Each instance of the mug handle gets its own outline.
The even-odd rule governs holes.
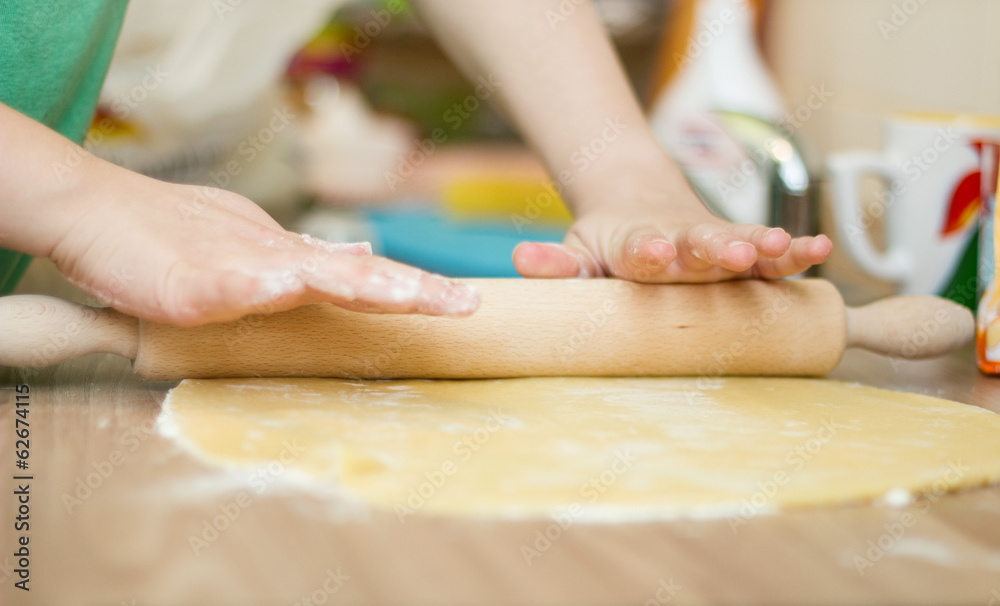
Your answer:
[[[847,152],[829,155],[827,165],[830,181],[833,217],[840,243],[861,268],[874,277],[895,282],[903,282],[912,275],[912,263],[910,255],[893,241],[891,231],[887,249],[884,253],[877,250],[872,243],[869,230],[870,225],[860,221],[858,187],[860,177],[869,174],[883,177],[891,188],[894,183],[902,183],[903,177],[900,169],[883,155],[872,152]],[[883,215],[890,212],[891,203],[882,207]]]

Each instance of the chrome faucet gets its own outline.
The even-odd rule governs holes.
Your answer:
[[[818,231],[818,218],[814,182],[810,175],[800,146],[791,135],[775,124],[748,114],[718,110],[715,114],[719,124],[740,146],[766,178],[769,215],[767,223],[771,226],[784,228],[793,237],[815,235]],[[702,189],[696,188],[696,192],[710,209],[719,214],[721,206],[713,197]]]

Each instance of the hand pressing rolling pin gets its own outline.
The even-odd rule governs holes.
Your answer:
[[[165,183],[127,171],[89,155],[70,141],[84,138],[125,7],[93,2],[59,11],[24,2],[5,12],[4,19],[18,35],[0,38],[5,65],[0,80],[0,246],[53,260],[67,278],[119,311],[149,321],[186,327],[230,321],[262,309],[284,310],[323,301],[354,311],[460,316],[471,314],[480,302],[474,288],[370,255],[367,247],[334,245],[288,232],[246,198],[217,189]],[[792,239],[782,229],[730,224],[711,215],[690,190],[679,171],[655,141],[589,2],[576,5],[572,17],[552,28],[546,15],[560,10],[560,0],[467,0],[458,5],[448,0],[416,0],[415,6],[457,63],[470,77],[491,76],[497,84],[495,99],[544,160],[577,217],[563,244],[523,243],[514,252],[514,264],[523,276],[553,278],[610,276],[644,282],[709,282],[739,278],[777,278],[796,274],[826,259],[832,246],[826,237]],[[25,259],[0,253],[0,291],[8,292]],[[600,138],[607,148],[581,168],[573,159]],[[80,160],[69,171],[55,172],[69,157]],[[48,27],[18,27],[43,21]]]
[[[894,356],[917,358],[945,353],[972,340],[973,317],[967,308],[937,297],[894,297],[858,309],[846,308],[835,287],[823,280],[767,281],[750,280],[701,285],[645,285],[610,279],[602,280],[470,280],[484,296],[480,310],[464,319],[402,315],[361,314],[328,304],[311,305],[271,315],[248,317],[234,322],[186,328],[140,321],[109,309],[98,310],[47,297],[19,296],[0,298],[0,319],[7,342],[0,352],[0,365],[42,366],[93,352],[111,352],[130,358],[137,373],[151,379],[264,376],[309,376],[355,378],[477,378],[539,376],[748,375],[823,375],[835,367],[846,347],[860,347]],[[50,339],[53,334],[63,335],[59,343]]]

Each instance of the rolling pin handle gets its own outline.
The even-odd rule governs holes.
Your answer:
[[[937,356],[956,350],[972,340],[975,332],[974,318],[970,310],[949,300],[933,296],[902,296],[883,299],[862,307],[846,307],[847,325],[847,347],[858,347],[898,358],[915,359]]]
[[[109,308],[94,308],[52,297],[35,295],[0,296],[0,365],[19,367],[36,367],[52,365],[91,353],[112,353],[131,359],[137,357],[139,321]]]

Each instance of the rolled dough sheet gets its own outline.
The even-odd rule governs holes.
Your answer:
[[[589,520],[689,516],[753,515],[780,509],[948,491],[1000,481],[1000,416],[982,409],[944,400],[819,379],[729,378],[534,378],[466,381],[355,381],[322,379],[186,380],[170,392],[162,421],[194,451],[210,461],[248,469],[276,460],[317,484],[336,487],[375,507],[395,511],[398,515],[563,516]]]

